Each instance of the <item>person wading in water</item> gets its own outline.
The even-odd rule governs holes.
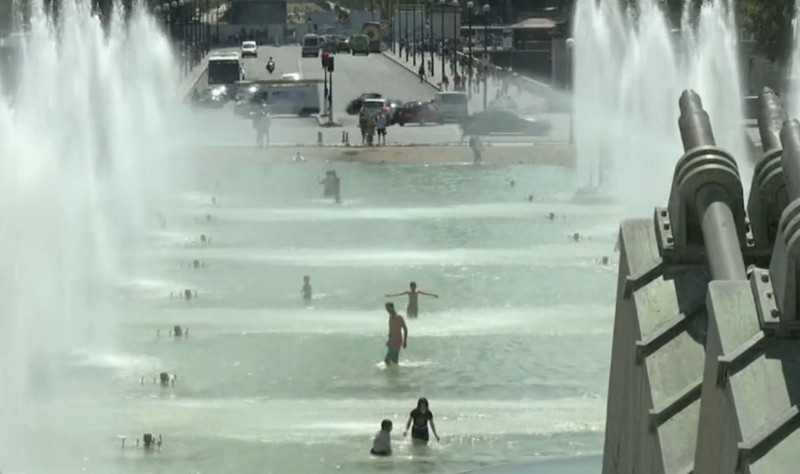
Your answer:
[[[393,364],[398,366],[399,362],[399,355],[401,348],[405,349],[407,346],[408,329],[402,316],[397,313],[393,303],[389,302],[384,306],[389,315],[388,325],[389,327],[387,344],[387,352],[384,361],[387,367]]]
[[[423,295],[438,298],[438,295],[418,290],[416,282],[412,281],[409,285],[409,290],[394,294],[385,295],[388,298],[408,295],[407,316],[410,318],[417,318],[419,313],[418,302],[418,296]]]
[[[428,424],[434,436],[438,441],[440,440],[435,427],[433,414],[429,409],[429,404],[427,398],[420,398],[415,409],[411,411],[409,416],[403,436],[406,436],[410,427],[412,443],[417,444],[427,444],[429,440],[429,435]]]

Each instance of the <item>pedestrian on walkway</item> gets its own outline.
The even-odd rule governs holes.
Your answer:
[[[420,64],[420,66],[418,72],[420,83],[423,83],[425,80],[426,76],[425,72],[425,68],[423,64]]]

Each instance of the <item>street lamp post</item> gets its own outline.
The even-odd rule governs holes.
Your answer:
[[[569,142],[570,144],[574,143],[574,104],[573,73],[573,61],[574,39],[569,37],[566,41],[566,47],[568,54],[567,62],[568,62],[567,84],[570,92],[569,98],[570,102],[570,113]]]
[[[445,67],[444,44],[444,12],[446,0],[440,0],[440,6],[441,28],[440,32],[441,42],[441,74],[442,80],[444,80],[445,74]]]
[[[417,11],[419,11],[423,14],[420,15],[421,27],[421,37],[419,47],[421,57],[420,62],[423,69],[425,69],[425,43],[426,45],[425,36],[425,30],[426,22],[424,16],[424,4],[421,9],[417,10],[417,6],[415,4],[415,16]]]
[[[491,8],[488,3],[483,5],[482,9],[484,17],[484,58],[488,61],[488,35],[489,15]],[[483,90],[484,88],[483,109],[485,110],[487,109],[488,99],[488,81],[487,83],[488,75],[488,65],[484,65],[485,67],[483,73]]]
[[[454,75],[457,71],[458,62],[457,53],[457,46],[460,38],[457,32],[457,17],[460,13],[460,5],[458,0],[452,0],[453,12],[453,50],[452,59],[453,69]]]
[[[416,18],[416,5],[413,5],[412,16],[412,33],[413,39],[412,46],[413,50],[412,55],[412,65],[416,66],[417,52],[417,41]]]
[[[474,2],[471,0],[466,3],[468,11],[468,73],[468,96],[471,100],[472,96],[472,79],[474,72],[473,58],[472,45],[472,18],[473,14]]]

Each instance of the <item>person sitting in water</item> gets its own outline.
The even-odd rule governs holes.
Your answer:
[[[301,294],[305,302],[309,302],[312,298],[312,289],[310,283],[310,277],[306,275],[303,278],[303,285],[301,290]]]
[[[403,436],[406,436],[411,427],[411,435],[412,443],[417,444],[427,444],[429,440],[428,424],[438,442],[440,440],[435,427],[433,414],[429,409],[429,404],[427,398],[420,398],[415,409],[410,412],[409,416]]]
[[[373,446],[370,452],[370,454],[377,456],[390,456],[392,452],[391,447],[391,433],[393,426],[392,421],[385,419],[381,421],[381,429],[376,434],[373,441]]]
[[[430,296],[438,299],[438,295],[418,290],[416,282],[412,281],[409,285],[409,290],[394,294],[385,295],[390,298],[399,296],[408,295],[407,316],[410,318],[414,318],[418,317],[419,310],[418,307],[418,295],[423,295]]]

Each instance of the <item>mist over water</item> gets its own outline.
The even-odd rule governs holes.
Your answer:
[[[170,47],[154,21],[138,8],[126,23],[118,6],[106,32],[90,9],[90,2],[65,0],[56,24],[45,14],[41,0],[33,1],[30,25],[20,37],[22,52],[16,64],[19,84],[15,99],[0,97],[0,249],[0,467],[5,472],[34,472],[48,463],[68,472],[77,472],[74,465],[97,440],[91,434],[100,424],[108,398],[81,390],[74,367],[76,354],[114,351],[119,314],[116,300],[116,283],[129,269],[119,257],[130,254],[150,223],[149,208],[169,179],[170,142],[166,138],[176,121],[174,104],[177,78]]]
[[[705,109],[709,113],[717,144],[732,153],[737,160],[744,184],[749,183],[752,170],[746,151],[743,127],[742,98],[737,55],[737,35],[733,14],[726,0],[714,0],[703,5],[696,20],[690,19],[688,1],[681,28],[671,32],[668,21],[657,0],[641,0],[639,11],[635,13],[625,10],[617,0],[578,0],[574,23],[575,127],[579,178],[582,183],[597,182],[598,169],[605,170],[604,185],[635,214],[650,214],[653,206],[665,204],[669,194],[674,165],[683,153],[677,122],[679,114],[678,99],[683,89],[692,88],[701,95]]]

